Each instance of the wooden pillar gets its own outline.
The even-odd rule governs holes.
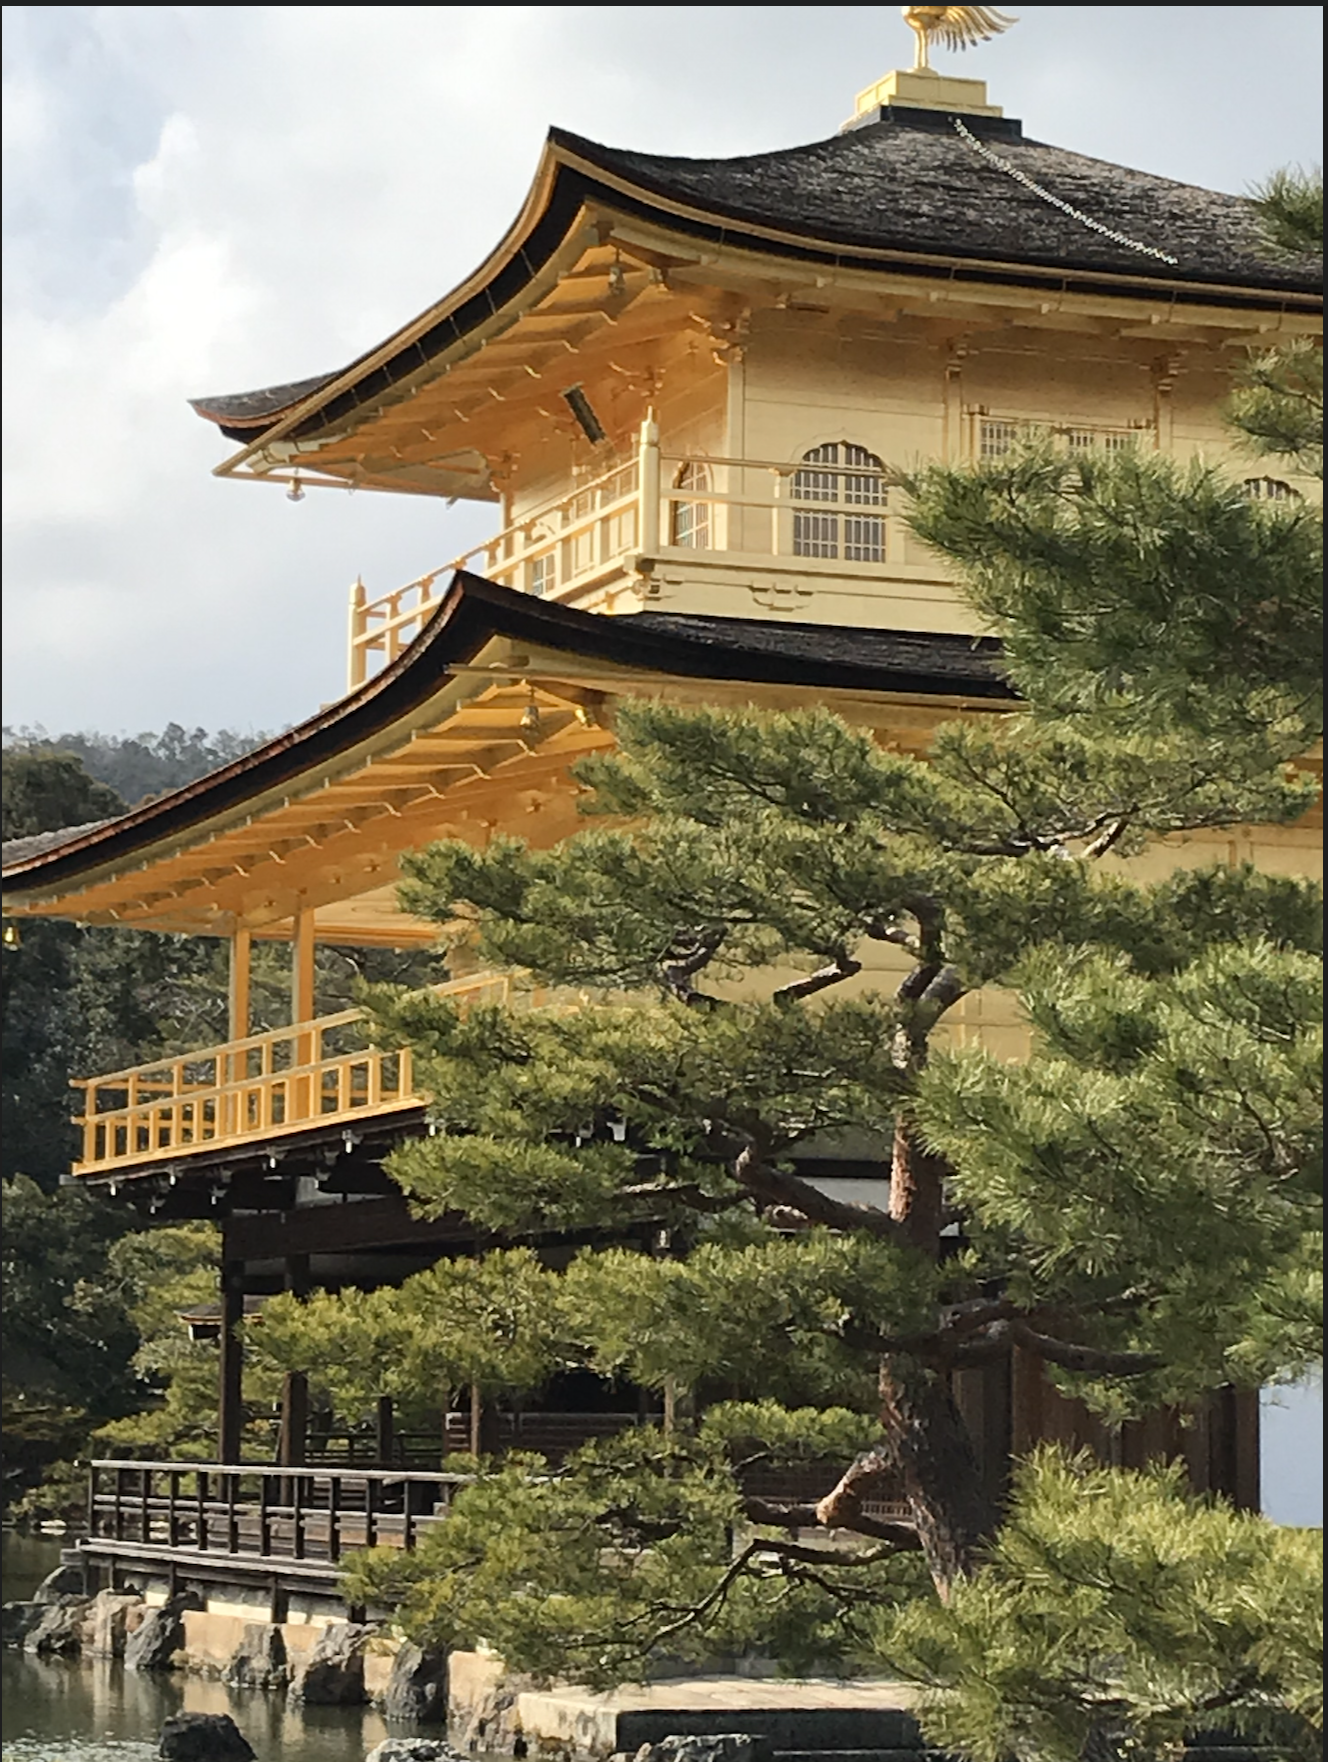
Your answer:
[[[660,542],[661,471],[659,427],[652,409],[641,425],[638,444],[638,502],[639,508],[637,542],[638,549],[643,555],[653,558],[658,553]]]
[[[499,1430],[497,1405],[491,1400],[486,1400],[479,1384],[471,1385],[470,1398],[470,1454],[477,1456],[497,1454],[501,1443]]]
[[[1256,1512],[1261,1510],[1260,1424],[1261,1418],[1259,1391],[1233,1389],[1229,1391],[1233,1430],[1233,1485],[1231,1491],[1232,1500],[1238,1509]]]
[[[279,1446],[279,1466],[303,1466],[307,1458],[308,1419],[309,1415],[308,1380],[305,1373],[297,1371],[286,1372],[283,1382]]]
[[[311,1022],[315,1015],[315,950],[314,915],[311,910],[301,910],[295,914],[293,923],[290,1009],[292,1025]],[[307,1120],[314,1117],[318,1109],[318,1081],[312,1073],[294,1080],[291,1085],[288,1120]],[[299,1067],[308,1067],[316,1062],[318,1034],[311,1033],[297,1037],[293,1044],[294,1064]]]
[[[294,914],[292,934],[291,1023],[297,1024],[312,1020],[315,1014],[315,924],[313,911],[305,909]]]
[[[306,1463],[309,1416],[309,1395],[307,1374],[298,1371],[287,1372],[283,1381],[278,1452],[279,1466],[299,1466]],[[310,1288],[309,1256],[305,1254],[287,1256],[284,1281],[286,1290],[299,1297],[307,1296]]]
[[[380,1396],[375,1405],[377,1466],[385,1468],[392,1466],[395,1453],[395,1431],[393,1399],[389,1396]]]
[[[249,929],[236,927],[229,941],[228,1040],[244,1039],[249,1035],[251,1016],[251,974],[252,934]]]
[[[367,652],[361,640],[366,634],[365,608],[367,601],[366,589],[361,579],[357,578],[350,591],[348,627],[348,667],[347,692],[353,691],[363,684],[367,676]]]
[[[240,1329],[244,1312],[244,1265],[241,1261],[223,1260],[221,1272],[221,1308],[218,1431],[218,1459],[223,1465],[237,1463],[240,1459],[243,1425],[242,1394],[243,1344]]]

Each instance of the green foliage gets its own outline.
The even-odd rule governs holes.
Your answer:
[[[93,780],[76,757],[62,753],[38,753],[17,748],[6,751],[0,773],[2,784],[2,828],[5,841],[106,819],[124,810],[124,800],[108,785]]]
[[[741,1493],[728,1452],[716,1436],[672,1437],[644,1428],[584,1448],[556,1471],[537,1458],[509,1460],[458,1492],[447,1521],[430,1530],[412,1555],[388,1549],[357,1555],[347,1577],[347,1592],[358,1600],[396,1605],[398,1620],[417,1641],[443,1647],[490,1643],[514,1669],[608,1687],[654,1666],[710,1665],[758,1646],[795,1670],[851,1665],[855,1645],[866,1641],[868,1615],[918,1593],[921,1576],[916,1559],[880,1550],[797,1559],[779,1536],[744,1525]],[[852,1421],[821,1421],[822,1436],[851,1436]]]
[[[702,1241],[685,1259],[650,1259],[616,1248],[578,1256],[562,1283],[568,1319],[579,1318],[579,1334],[589,1345],[591,1366],[604,1374],[620,1373],[659,1390],[673,1378],[685,1389],[707,1382],[755,1390],[779,1400],[813,1399],[819,1404],[870,1412],[876,1404],[875,1342],[884,1331],[906,1333],[926,1324],[934,1308],[929,1264],[893,1243],[816,1230],[792,1239],[770,1236],[740,1245]]]
[[[56,1401],[101,1415],[115,1414],[132,1401],[135,1391],[127,1363],[135,1339],[122,1305],[104,1277],[108,1254],[127,1228],[123,1213],[91,1194],[72,1190],[49,1196],[25,1176],[4,1182],[3,1291],[5,1388],[42,1401]]]
[[[107,736],[88,731],[50,736],[42,728],[4,728],[5,769],[18,754],[39,757],[54,755],[72,760],[114,792],[123,804],[138,805],[144,800],[182,786],[242,756],[268,738],[262,734],[246,735],[225,729],[212,734],[200,728],[189,730],[172,722],[160,733],[146,732],[133,736]],[[78,821],[66,816],[51,822],[52,827],[74,824]]]
[[[3,1494],[6,1507],[19,1498],[59,1461],[76,1455],[94,1423],[129,1411],[142,1394],[131,1364],[137,1337],[122,1300],[105,1276],[106,1262],[128,1222],[120,1211],[88,1193],[67,1191],[51,1196],[24,1175],[3,1182],[3,1283]]]
[[[919,1601],[876,1620],[874,1656],[933,1690],[921,1713],[925,1734],[940,1749],[981,1762],[1077,1762],[1096,1753],[1155,1758],[1177,1753],[1189,1733],[1215,1726],[1240,1733],[1270,1757],[1310,1758],[1320,1752],[1322,1719],[1322,1538],[1186,1495],[1179,1464],[1142,1473],[1107,1469],[1045,1449],[1021,1465],[1010,1514],[979,1572],[956,1585],[948,1604]]]
[[[1224,753],[1235,781],[1305,752],[1322,727],[1322,526],[1319,514],[1305,503],[1253,501],[1224,474],[1199,464],[1183,466],[1153,454],[1069,457],[1035,445],[1021,454],[962,472],[930,467],[914,477],[911,522],[918,534],[961,567],[971,603],[1002,633],[1010,675],[1040,716],[1061,731],[1082,724],[1088,736],[1160,737],[1218,765]]]
[[[151,1457],[209,1459],[216,1449],[218,1350],[215,1341],[193,1341],[182,1316],[216,1307],[220,1235],[215,1226],[199,1222],[165,1226],[126,1235],[112,1248],[107,1271],[135,1327],[138,1342],[133,1361],[147,1394],[136,1410],[97,1429],[93,1442],[105,1454],[145,1454]],[[249,1451],[260,1456],[270,1452],[270,1429],[263,1423],[279,1397],[280,1378],[260,1362],[245,1365],[242,1397],[250,1426]]]
[[[1323,375],[1321,342],[1296,338],[1271,350],[1254,351],[1247,363],[1231,403],[1230,415],[1234,428],[1244,436],[1253,454],[1286,460],[1296,472],[1323,477]],[[1323,185],[1321,172],[1279,171],[1254,194],[1268,244],[1281,255],[1323,258]]]
[[[1323,367],[1321,346],[1308,339],[1298,339],[1276,350],[1256,354],[1247,363],[1232,401],[1233,420],[1255,455],[1285,461],[1294,471],[1321,478],[1323,470]]]
[[[1324,244],[1323,181],[1320,169],[1311,173],[1283,168],[1274,173],[1252,193],[1267,237],[1273,247],[1290,255],[1322,256]]]
[[[259,1366],[306,1371],[344,1414],[356,1416],[370,1409],[378,1395],[392,1395],[407,1416],[439,1413],[456,1391],[467,1388],[525,1390],[540,1386],[560,1365],[558,1283],[529,1249],[514,1248],[475,1259],[442,1260],[397,1288],[384,1287],[372,1292],[316,1293],[305,1301],[279,1295],[266,1304],[260,1321],[246,1329],[252,1357]]]
[[[1293,1374],[1318,1360],[1320,1337],[1311,1319],[1294,1337],[1282,1328],[1274,1357],[1260,1361],[1253,1337],[1267,1338],[1267,1306],[1280,1315],[1288,1282],[1304,1291],[1306,1241],[1318,1230],[1322,1196],[1321,965],[1313,956],[1256,942],[1214,947],[1169,977],[1144,979],[1118,954],[1047,949],[1024,964],[1021,991],[1040,1038],[1039,1053],[1023,1065],[1006,1064],[977,1049],[937,1055],[922,1079],[917,1106],[929,1138],[954,1166],[954,1193],[970,1216],[969,1239],[1011,1266],[1009,1289],[1031,1302],[1061,1302],[1091,1311],[1143,1279],[1152,1299],[1123,1316],[1104,1312],[1079,1335],[1101,1347],[1162,1354],[1164,1366],[1128,1384],[1134,1412],[1158,1400],[1186,1400],[1219,1383]],[[1109,1404],[1123,1395],[1070,1379],[1073,1391]]]

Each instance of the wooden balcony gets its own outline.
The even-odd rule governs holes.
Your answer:
[[[410,1050],[386,1052],[371,1045],[362,1011],[352,1009],[102,1076],[74,1081],[84,1092],[84,1109],[75,1121],[82,1129],[82,1154],[73,1171],[76,1176],[102,1175],[157,1162],[166,1163],[206,1150],[273,1140],[296,1133],[424,1106],[428,1098],[417,1087]],[[514,981],[507,975],[483,975],[440,984],[435,991],[466,1006],[508,1002]]]
[[[456,1493],[470,1482],[472,1476],[411,1468],[371,1468],[101,1459],[90,1464],[86,1536],[79,1551],[90,1564],[147,1574],[241,1582],[246,1578],[333,1593],[348,1556],[368,1546],[412,1550],[429,1530],[446,1519]],[[540,1448],[554,1462],[589,1438],[607,1436],[639,1421],[622,1414],[528,1414],[526,1426],[508,1427],[503,1448]],[[794,1470],[749,1470],[740,1477],[748,1494],[780,1503],[813,1503],[835,1484],[843,1464],[827,1460]],[[896,1518],[907,1512],[901,1496],[879,1497],[865,1507],[873,1517]]]
[[[836,468],[858,486],[853,508],[823,505],[825,473],[804,461],[777,461],[662,450],[654,421],[644,423],[635,456],[516,521],[491,538],[389,594],[370,600],[362,583],[354,584],[350,602],[348,691],[391,662],[419,635],[455,571],[463,568],[516,590],[594,610],[634,610],[649,581],[679,570],[719,582],[727,575],[765,583],[782,609],[795,609],[822,585],[882,598],[893,580],[906,598],[913,577],[928,595],[950,597],[936,559],[920,556],[887,489],[896,474],[879,463]],[[830,542],[818,520],[856,521]]]

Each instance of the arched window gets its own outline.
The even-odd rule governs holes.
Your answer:
[[[1245,496],[1255,500],[1278,501],[1302,499],[1299,492],[1286,482],[1268,477],[1259,477],[1245,480],[1242,485]]]
[[[709,550],[711,543],[710,504],[706,502],[693,503],[677,501],[672,504],[672,543],[676,546]],[[675,480],[676,489],[708,493],[713,489],[709,464],[690,461],[682,466]]]
[[[802,504],[820,504],[814,509],[798,509],[794,514],[793,550],[795,555],[872,562],[884,561],[884,515],[857,511],[866,508],[885,508],[886,497],[882,462],[876,455],[850,442],[837,442],[817,447],[804,454],[802,465],[793,477],[793,501]]]

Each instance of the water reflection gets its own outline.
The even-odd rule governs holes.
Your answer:
[[[7,1649],[3,1651],[0,1714],[4,1762],[149,1762],[157,1754],[157,1736],[166,1717],[179,1711],[230,1712],[262,1762],[361,1762],[367,1751],[389,1734],[382,1716],[367,1708],[288,1708],[281,1694],[229,1689],[217,1682],[178,1673],[151,1675],[125,1671],[120,1663],[103,1659],[75,1662],[42,1659]],[[59,1561],[59,1542],[4,1534],[4,1599],[26,1597]]]

